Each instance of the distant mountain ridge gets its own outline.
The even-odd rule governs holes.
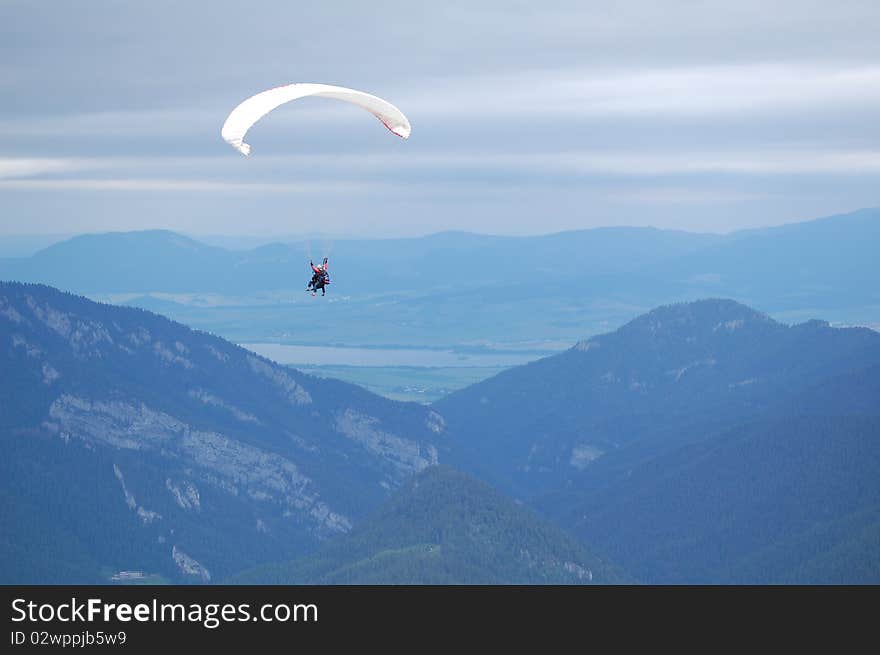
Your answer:
[[[492,284],[528,281],[536,272],[555,270],[564,275],[633,271],[651,262],[680,255],[721,239],[717,235],[699,234],[649,228],[598,228],[536,237],[506,237],[457,232],[440,233],[419,238],[360,241],[335,240],[331,252],[318,252],[320,243],[269,244],[242,251],[205,245],[194,239],[166,230],[81,235],[45,248],[28,258],[0,260],[0,279],[45,283],[80,292],[205,292],[239,294],[276,289],[299,288],[301,277],[308,274],[308,260],[332,254],[332,266],[355,292],[373,291],[387,282],[389,265],[394,268],[398,290],[431,290],[475,281],[470,270],[460,264],[465,260],[481,270],[480,282]]]
[[[567,287],[586,288],[593,276],[619,276],[614,283],[629,291],[631,282],[660,284],[673,294],[688,288],[702,294],[722,291],[726,295],[760,302],[770,288],[776,296],[794,284],[821,295],[823,286],[856,282],[859,289],[876,280],[872,246],[880,236],[880,207],[825,218],[722,235],[640,227],[606,227],[529,237],[492,236],[462,232],[445,232],[417,238],[364,240],[334,240],[331,253],[310,251],[322,247],[319,242],[272,243],[247,250],[227,250],[166,230],[81,235],[52,245],[27,258],[0,259],[0,279],[47,283],[80,292],[207,292],[230,294],[297,287],[307,259],[330,254],[349,279],[351,290],[360,293],[386,281],[390,263],[398,273],[397,287],[404,290],[443,288],[453,284],[531,284],[537,275],[554,272]],[[460,264],[465,260],[481,273],[476,279]]]
[[[880,269],[871,263],[876,255],[876,243],[880,242],[880,209],[875,208],[803,222],[732,234],[727,239],[663,264],[647,267],[646,272],[660,277],[666,284],[687,289],[701,296],[720,295],[737,298],[746,303],[764,306],[772,304],[777,311],[816,307],[837,308],[853,304],[875,303],[880,296]]]
[[[443,233],[420,238],[271,244],[248,250],[225,250],[165,231],[81,236],[55,245],[28,258],[0,260],[0,279],[46,283],[102,300],[153,308],[189,325],[213,332],[237,342],[284,341],[313,344],[449,346],[574,342],[582,337],[607,331],[656,306],[709,297],[732,298],[791,323],[820,316],[836,324],[880,325],[880,276],[873,245],[880,241],[880,209],[868,209],[822,219],[724,235],[700,234],[648,228],[603,228],[532,237],[502,237],[462,233]],[[309,302],[304,289],[310,274],[308,259],[329,255],[333,281],[327,302]]]

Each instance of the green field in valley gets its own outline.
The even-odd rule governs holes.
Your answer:
[[[320,377],[335,378],[359,385],[377,394],[393,399],[429,404],[452,392],[493,376],[508,367],[386,367],[326,365],[328,366],[293,366],[299,370]]]

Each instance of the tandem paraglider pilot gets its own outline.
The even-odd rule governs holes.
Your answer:
[[[307,291],[310,291],[312,296],[316,295],[317,290],[322,290],[322,296],[326,295],[326,285],[330,283],[328,268],[328,258],[325,257],[322,264],[316,265],[310,260],[310,265],[313,272],[313,275],[307,287]]]

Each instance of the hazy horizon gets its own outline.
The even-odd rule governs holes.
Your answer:
[[[259,235],[255,233],[231,233],[189,232],[167,228],[147,227],[129,230],[107,230],[74,232],[59,234],[24,233],[3,235],[0,245],[0,257],[25,257],[51,245],[81,236],[158,231],[169,231],[211,245],[233,250],[244,250],[274,243],[288,243],[318,239],[337,240],[371,240],[418,239],[444,234],[469,234],[479,236],[521,238],[540,237],[582,231],[608,229],[650,229],[697,234],[729,235],[738,232],[764,229],[825,219],[833,216],[821,215],[787,222],[721,231],[657,227],[649,225],[599,225],[590,227],[511,234],[462,229],[450,229],[424,232],[419,234],[387,234],[381,236],[309,233],[283,233]],[[878,209],[875,207],[860,207],[834,216]]]

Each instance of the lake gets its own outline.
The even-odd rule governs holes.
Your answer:
[[[527,363],[547,355],[538,353],[514,353],[504,352],[466,353],[449,350],[436,350],[408,348],[395,349],[290,345],[271,343],[242,343],[241,346],[278,363],[288,365],[381,367],[396,366],[427,367],[508,367]]]

